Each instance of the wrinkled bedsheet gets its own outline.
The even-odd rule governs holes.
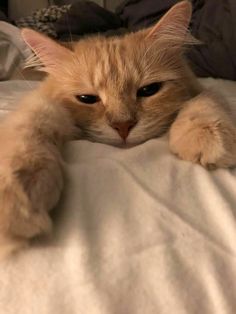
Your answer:
[[[0,263],[0,314],[185,314],[235,314],[236,310],[236,170],[218,170],[210,173],[199,166],[178,159],[169,153],[165,137],[151,140],[139,146],[129,149],[120,149],[105,145],[80,141],[70,142],[64,151],[66,180],[66,187],[59,205],[53,212],[55,226],[53,234],[48,238],[34,240],[30,248],[22,252],[13,258]],[[3,114],[7,108],[6,93],[11,105],[25,81],[0,84],[0,102]],[[212,86],[227,95],[232,105],[236,107],[236,82],[205,80],[205,85]]]

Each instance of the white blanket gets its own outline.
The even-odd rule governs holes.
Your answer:
[[[34,241],[31,248],[22,252],[17,256],[0,264],[0,314],[236,314],[236,170],[218,170],[210,173],[197,165],[182,161],[171,155],[165,138],[151,140],[139,146],[129,149],[120,149],[105,145],[80,141],[69,143],[65,153],[67,182],[65,191],[59,206],[54,212],[55,229],[52,237]],[[236,106],[236,83],[210,80],[205,84],[214,86],[228,96],[232,104]]]

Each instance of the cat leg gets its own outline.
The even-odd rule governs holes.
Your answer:
[[[218,96],[206,91],[187,102],[183,108],[179,113],[176,119],[172,125],[169,132],[169,146],[171,151],[182,159],[185,160],[200,164],[208,169],[223,168],[231,167],[236,165],[236,129],[232,114],[226,106],[225,101],[216,97]]]
[[[9,115],[0,126],[0,239],[0,258],[27,244],[28,240],[38,235],[51,233],[52,223],[48,212],[55,207],[59,199],[63,186],[63,170],[61,154],[60,152],[64,142],[72,137],[73,129],[73,124],[67,111],[61,107],[57,107],[52,104],[48,104],[42,97],[36,97],[37,93],[24,99],[24,103],[19,106],[17,110]]]
[[[14,250],[26,244],[29,239],[38,235],[50,233],[52,228],[51,220],[48,213],[58,203],[63,186],[63,179],[61,162],[59,156],[58,158],[50,151],[39,152],[39,148],[35,151],[30,150],[30,157],[26,149],[24,154],[19,157],[16,153],[8,165],[4,165],[4,170],[1,166],[0,187],[0,246],[8,253],[9,249]],[[0,249],[0,255],[3,254]]]

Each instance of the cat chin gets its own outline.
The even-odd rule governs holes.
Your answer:
[[[117,139],[118,140],[110,139],[99,138],[89,137],[82,137],[82,139],[84,139],[94,143],[99,143],[108,145],[116,147],[121,147],[125,144],[122,141]]]
[[[123,143],[116,145],[111,145],[119,148],[126,149],[131,148],[136,146],[140,144],[136,144],[128,143],[123,142]]]
[[[86,137],[84,136],[83,138],[90,141],[91,142],[104,144],[112,146],[119,148],[125,149],[134,147],[139,145],[154,137],[143,138],[136,138],[128,137],[126,142],[118,138],[108,138],[90,137]],[[157,136],[153,136],[155,137]]]
[[[109,141],[101,141],[100,143],[106,144],[112,146],[119,148],[126,149],[134,147],[139,145],[147,141],[148,140],[149,140],[149,138],[147,139],[140,140],[134,141],[132,141],[128,139],[126,142],[122,141],[117,142]]]
[[[90,138],[89,139],[83,138],[91,142],[95,143],[99,143],[104,144],[115,147],[124,149],[131,148],[140,144],[144,142],[146,141],[141,141],[133,143],[128,141],[129,142],[125,142],[121,140],[104,139]]]

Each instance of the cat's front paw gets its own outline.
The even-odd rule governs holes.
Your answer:
[[[0,167],[0,259],[2,254],[1,251],[10,246],[16,248],[27,242],[27,240],[38,235],[51,233],[52,223],[48,213],[56,204],[59,199],[63,184],[61,166],[57,161],[49,158],[42,158],[40,155],[40,158],[32,159],[23,159],[19,157],[13,158],[11,162],[4,167]]]
[[[226,120],[212,119],[200,117],[188,116],[182,116],[174,122],[170,130],[169,137],[169,146],[171,151],[181,159],[200,164],[210,170],[218,168],[226,168],[236,166],[236,131],[232,123]]]
[[[29,190],[25,190],[24,183],[21,182],[16,175],[2,174],[0,180],[0,233],[6,237],[8,236],[14,238],[22,238],[28,239],[40,234],[46,233],[50,232],[51,228],[51,223],[50,219],[46,210],[39,209],[38,206],[41,203],[40,198],[43,198],[43,194],[39,195],[38,203],[33,203],[31,199],[31,192],[35,193],[34,192],[34,186],[31,186]]]

